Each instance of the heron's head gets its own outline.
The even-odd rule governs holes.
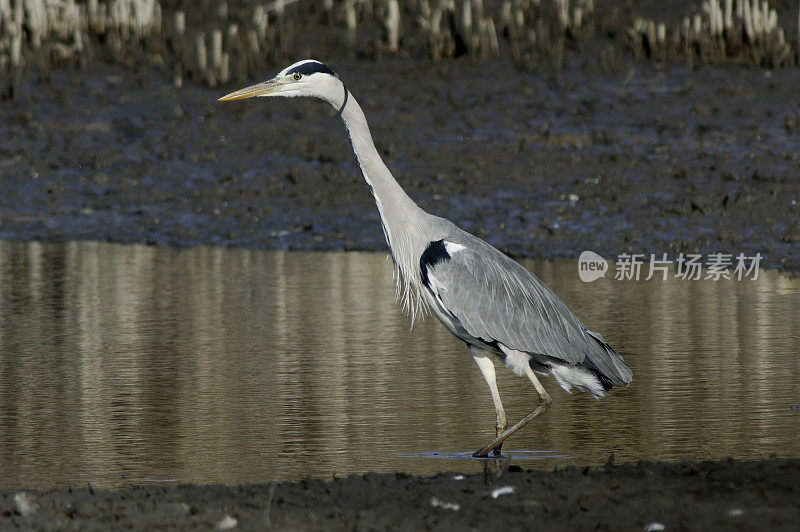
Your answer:
[[[237,100],[255,97],[269,97],[273,96],[292,97],[302,96],[319,98],[328,101],[334,106],[341,105],[344,98],[343,85],[335,72],[319,61],[308,59],[297,62],[285,68],[272,79],[247,87],[221,97],[219,101]]]

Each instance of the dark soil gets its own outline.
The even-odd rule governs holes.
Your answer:
[[[646,530],[664,530],[655,526],[660,523],[667,530],[795,530],[800,519],[800,461],[776,459],[760,462],[645,463],[582,469],[574,467],[547,472],[521,470],[513,466],[496,478],[496,472],[461,477],[451,473],[424,478],[400,474],[370,474],[333,480],[244,486],[139,486],[106,492],[86,487],[48,491],[8,492],[0,493],[0,528],[45,530],[172,529],[205,529],[237,526],[242,529],[393,530],[445,529],[468,530],[536,529],[541,530]]]
[[[800,273],[800,71],[726,67],[698,70],[642,65],[623,73],[595,72],[590,64],[566,65],[557,84],[553,73],[526,73],[505,62],[476,65],[467,60],[433,64],[422,60],[396,59],[374,62],[330,59],[366,112],[377,144],[398,180],[425,209],[448,218],[514,256],[576,258],[584,248],[613,259],[621,252],[666,253],[762,253],[764,265]],[[385,249],[375,207],[356,166],[342,125],[325,103],[305,100],[265,100],[219,103],[215,99],[235,87],[213,90],[189,85],[177,91],[158,73],[136,73],[105,66],[89,73],[63,72],[28,78],[20,101],[0,103],[0,239],[85,240],[294,249]]]

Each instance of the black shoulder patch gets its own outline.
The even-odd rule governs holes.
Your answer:
[[[430,243],[420,257],[420,270],[423,283],[429,287],[429,283],[427,269],[436,265],[437,263],[451,259],[443,240],[439,240]]]
[[[325,73],[338,78],[337,74],[325,65],[319,62],[313,61],[307,61],[293,68],[286,73],[291,74],[296,72],[306,76],[314,73]]]

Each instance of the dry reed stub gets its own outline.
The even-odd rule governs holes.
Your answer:
[[[663,30],[666,38],[660,39],[660,32],[654,39],[651,30],[654,21],[635,20],[629,34],[631,38],[630,45],[635,55],[645,56],[661,60],[682,58],[687,60],[698,59],[704,64],[715,64],[725,61],[731,61],[762,66],[779,67],[796,63],[798,52],[786,41],[784,29],[780,26],[778,13],[767,1],[751,0],[704,0],[700,12],[685,16],[677,27]]]
[[[184,67],[186,59],[189,55],[185,47],[186,40],[185,38],[186,28],[185,13],[179,10],[174,13],[173,18],[172,32],[169,36],[169,46],[175,58],[175,62],[173,66],[173,85],[177,88],[181,88],[183,83]]]
[[[660,20],[634,18],[627,9],[597,10],[594,0],[395,0],[324,0],[320,2],[292,0],[256,0],[246,3],[212,0],[191,4],[190,12],[153,0],[0,0],[0,76],[6,81],[13,69],[21,70],[84,66],[95,56],[128,65],[167,65],[177,87],[187,78],[210,85],[256,77],[297,54],[293,42],[298,31],[317,32],[320,24],[330,26],[338,44],[354,56],[379,57],[381,53],[426,56],[439,61],[463,55],[481,61],[505,56],[528,68],[561,68],[566,53],[581,53],[584,41],[607,43],[604,64],[620,64],[622,50],[634,57],[658,61],[683,60],[711,64],[726,61],[774,67],[794,65],[800,61],[800,15],[794,40],[785,33],[795,26],[782,24],[778,13],[767,0],[704,0],[697,13],[689,13],[677,24],[668,26]]]
[[[397,0],[389,0],[386,19],[386,29],[388,44],[389,52],[397,52],[399,49],[400,23],[400,12],[399,5]]]
[[[199,32],[195,38],[195,64],[196,68],[195,72],[197,73],[198,77],[202,77],[207,71],[207,52],[205,39],[205,35],[203,32]]]
[[[459,2],[452,1],[448,2],[425,1],[418,3],[418,11],[410,18],[417,21],[418,29],[424,33],[428,57],[436,60],[450,58],[466,54],[472,57],[483,59],[499,57],[499,43],[495,18],[501,15],[493,15],[486,9],[483,0],[463,0]],[[510,4],[501,7],[506,13],[510,12]]]

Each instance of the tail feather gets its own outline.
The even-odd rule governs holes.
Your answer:
[[[550,365],[549,369],[549,373],[553,376],[560,386],[568,392],[574,387],[590,394],[596,399],[604,398],[611,387],[601,374],[591,369],[581,365],[572,365],[568,363],[561,363],[557,362]]]
[[[590,330],[586,330],[587,334],[596,341],[596,345],[597,349],[590,350],[586,355],[583,364],[598,374],[598,377],[605,386],[607,381],[609,390],[612,385],[621,386],[627,386],[632,382],[633,372],[620,355],[605,341],[601,335]]]
[[[587,334],[597,342],[588,349],[582,362],[574,365],[566,361],[552,357],[531,355],[529,362],[531,368],[535,371],[551,374],[562,388],[569,392],[574,387],[590,394],[596,399],[604,398],[609,390],[615,386],[628,386],[632,380],[632,372],[621,356],[596,333],[586,330]]]

